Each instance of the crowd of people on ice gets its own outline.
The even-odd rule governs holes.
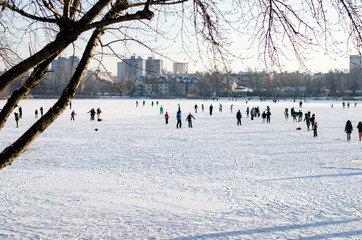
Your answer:
[[[289,120],[289,112],[292,117],[294,122],[305,122],[307,130],[312,130],[314,138],[318,136],[318,125],[315,114],[309,111],[303,114],[301,110],[296,111],[293,106],[291,109],[285,108],[284,113],[285,122]],[[252,107],[246,106],[246,117],[253,121],[256,119],[261,117],[263,123],[271,123],[271,110],[269,106],[261,113],[259,106]],[[92,108],[89,112],[91,121],[95,121],[95,116],[97,113],[97,121],[102,121],[100,108]],[[351,135],[353,131],[353,125],[351,121],[347,120],[344,131],[347,133],[347,141],[351,141]],[[176,115],[176,128],[182,128],[182,116],[181,107],[179,103]],[[23,111],[21,106],[18,106],[18,112],[14,112],[17,129],[19,126],[19,122],[23,115]],[[165,124],[169,124],[170,115],[166,110],[165,115],[163,106],[160,106],[159,111],[160,115],[164,115]],[[197,119],[189,112],[185,120],[187,121],[189,129],[193,127],[192,121]],[[356,127],[358,130],[359,141],[362,142],[362,121],[359,121]],[[42,106],[38,109],[35,109],[34,114],[35,114],[34,118],[39,118],[39,110],[42,118],[45,112]],[[241,126],[242,113],[239,108],[236,114],[237,126]],[[210,116],[213,116],[213,103],[208,106]],[[70,120],[74,121],[77,114],[72,110]],[[198,113],[199,106],[195,103],[193,112]],[[342,102],[342,108],[350,107],[349,103]],[[223,112],[223,106],[221,102],[219,105],[219,112]],[[205,106],[203,102],[201,105],[201,111],[205,112]],[[230,112],[233,113],[233,103],[230,106]],[[143,99],[142,106],[146,106],[146,101]],[[299,107],[302,108],[303,102],[299,101]],[[154,106],[155,102],[151,100],[151,106]],[[140,106],[137,99],[136,103],[136,107]],[[71,101],[68,108],[72,109],[72,105]],[[160,105],[158,101],[156,101],[156,106]],[[357,102],[353,105],[357,108]],[[302,130],[299,126],[296,130]],[[249,104],[247,100],[245,104]],[[333,108],[333,103],[330,107]]]
[[[293,106],[290,110],[290,114],[293,118],[293,122],[305,122],[307,130],[313,130],[313,137],[318,137],[318,123],[316,120],[316,115],[309,111],[303,114],[302,110],[300,109],[297,112]],[[269,106],[261,113],[259,106],[251,107],[247,106],[245,113],[246,113],[246,117],[251,119],[252,121],[256,119],[261,117],[263,123],[271,123],[271,110]],[[176,128],[182,128],[182,116],[180,104],[178,104],[178,109],[176,115]],[[353,128],[352,124],[349,119],[346,124],[345,131],[347,134],[347,141],[350,141]],[[196,120],[195,119],[191,112],[187,115],[186,119],[189,129],[193,127],[192,123],[192,119]],[[236,112],[237,126],[241,126],[242,113],[240,109]],[[359,141],[362,142],[362,121],[360,121],[357,126],[359,137]],[[289,109],[285,107],[284,114],[284,118],[287,122],[289,119]],[[165,124],[168,124],[170,117],[167,111],[164,116],[165,120]],[[214,107],[212,103],[209,106],[209,115],[212,116]],[[194,112],[197,113],[199,108],[198,104],[194,104]],[[347,105],[348,109],[351,104],[343,102],[342,105],[343,109]],[[221,102],[219,105],[219,112],[223,112],[223,106]],[[202,102],[201,107],[201,111],[204,112],[206,108]],[[163,114],[164,109],[162,105],[160,108],[160,115],[164,115]],[[299,108],[303,107],[303,103],[301,100],[299,103]],[[230,112],[233,113],[233,103],[230,106]],[[154,105],[154,100],[151,103],[152,108]],[[138,107],[138,101],[136,101],[136,107]],[[302,130],[299,126],[296,130]],[[158,106],[159,102],[157,100],[156,105]],[[143,101],[143,106],[145,106],[145,101]],[[354,103],[355,107],[357,106],[357,103]],[[272,101],[275,103],[277,101]],[[248,101],[245,102],[248,104]],[[332,106],[333,109],[333,103]]]

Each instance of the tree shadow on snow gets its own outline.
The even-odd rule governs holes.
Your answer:
[[[354,219],[350,219],[337,221],[317,222],[318,223],[300,224],[292,225],[278,226],[263,228],[245,230],[215,233],[206,234],[191,236],[182,237],[171,239],[176,240],[209,239],[216,238],[237,237],[241,237],[242,235],[263,234],[275,232],[294,230],[307,228],[314,227],[320,227],[332,225],[345,224],[349,223],[354,222],[362,221],[361,217]],[[307,237],[303,237],[303,239],[325,239],[337,237],[349,237],[353,236],[362,235],[362,228],[361,230],[342,232],[324,234]]]
[[[301,179],[306,179],[311,178],[309,179],[315,178],[332,177],[340,177],[355,176],[362,175],[362,172],[354,172],[350,173],[343,173],[335,174],[317,175],[307,176],[291,177],[287,178],[271,179],[262,180],[263,182],[274,181],[292,180]]]

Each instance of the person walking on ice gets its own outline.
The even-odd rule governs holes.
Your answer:
[[[36,108],[35,113],[35,118],[38,118],[38,110]]]
[[[22,119],[22,108],[20,105],[18,110],[19,112],[19,118]]]
[[[237,121],[237,125],[241,125],[241,121],[242,115],[240,111],[240,109],[239,109],[236,115]]]
[[[101,112],[100,108],[97,108],[96,113],[97,111],[97,120],[100,121],[101,121],[101,120],[100,116]]]
[[[74,118],[76,114],[74,111],[74,109],[71,114],[71,119],[69,119],[74,121],[76,119]]]
[[[195,119],[193,115],[190,113],[189,113],[186,119],[187,122],[188,120],[188,127],[191,128],[192,128],[192,118]]]
[[[90,113],[90,120],[93,121],[95,120],[95,116],[96,112],[94,108],[93,108],[87,113]]]
[[[288,108],[285,108],[284,114],[286,122],[288,120],[289,114]]]
[[[361,142],[362,140],[362,121],[360,121],[357,126],[359,137],[359,142]]]
[[[352,124],[350,120],[349,120],[346,122],[345,131],[347,135],[347,141],[350,141],[351,137],[351,134],[353,130]]]
[[[163,110],[164,110],[162,106],[160,108],[160,115],[163,115]]]
[[[16,111],[14,114],[15,115],[16,127],[17,129],[19,126],[19,115]]]
[[[181,128],[182,126],[182,117],[180,107],[178,111],[177,110],[176,120],[177,118],[177,123],[176,128]]]
[[[313,133],[314,133],[313,137],[317,137],[317,135],[318,125],[316,121],[313,125],[314,126],[313,129]]]
[[[267,123],[270,123],[270,119],[271,113],[269,109],[268,108],[266,115],[266,119]]]
[[[210,116],[212,116],[213,108],[212,103],[209,108],[209,112]]]
[[[168,112],[166,112],[164,118],[165,116],[165,124],[168,124],[169,117]]]

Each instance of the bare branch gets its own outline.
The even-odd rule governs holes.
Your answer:
[[[54,8],[51,4],[51,2],[49,3],[46,2],[46,0],[42,0],[43,3],[46,8],[47,8],[52,12],[53,12],[56,17],[62,17],[62,15],[55,9]]]
[[[26,12],[21,9],[17,8],[15,5],[11,5],[3,1],[0,1],[0,7],[1,5],[3,9],[6,8],[8,8],[17,13],[27,18],[37,21],[51,23],[55,23],[56,21],[55,19],[45,18],[35,16]]]

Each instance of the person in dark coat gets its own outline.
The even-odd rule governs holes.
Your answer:
[[[192,128],[192,118],[195,119],[194,117],[190,112],[186,118],[186,121],[188,121],[188,127],[191,128]]]
[[[19,118],[22,119],[22,108],[20,105],[18,110],[19,112]]]
[[[351,137],[351,134],[353,130],[352,124],[350,120],[349,120],[346,122],[345,131],[347,135],[347,141],[350,141]]]
[[[213,110],[213,108],[212,103],[209,108],[209,111],[211,117]]]
[[[359,135],[359,142],[361,142],[362,140],[362,121],[360,121],[357,126],[358,131]]]
[[[317,133],[318,125],[316,121],[314,124],[313,122],[313,131],[314,135],[312,136],[317,137]]]
[[[75,119],[75,117],[76,113],[74,111],[74,109],[71,113],[71,119],[69,119],[74,121]]]
[[[236,115],[237,121],[237,125],[241,125],[241,121],[242,115],[239,109]]]
[[[263,111],[262,116],[262,122],[264,123],[267,115],[266,115],[265,111]]]
[[[19,115],[16,111],[14,114],[15,116],[16,126],[18,129],[19,125]]]
[[[305,117],[303,121],[307,122],[306,123],[307,129],[310,130],[310,121],[309,117],[307,113],[305,113]]]
[[[269,109],[266,114],[266,117],[267,123],[270,123],[270,119],[271,113]]]
[[[90,119],[91,121],[95,120],[95,116],[96,112],[94,108],[93,108],[87,113],[90,113]]]
[[[312,128],[313,131],[314,127],[315,119],[315,114],[311,114],[313,115],[310,117],[309,117]]]
[[[43,118],[43,107],[40,107],[41,118],[42,116]]]

